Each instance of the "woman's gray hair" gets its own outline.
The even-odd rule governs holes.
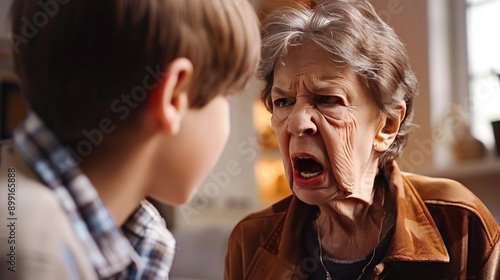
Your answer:
[[[260,97],[272,113],[271,91],[273,84],[275,64],[287,55],[288,48],[309,43],[313,43],[326,51],[336,65],[347,66],[361,76],[373,95],[376,103],[381,112],[393,116],[399,115],[400,111],[398,105],[403,99],[406,103],[406,115],[401,123],[398,135],[387,151],[380,155],[379,166],[383,167],[385,163],[400,156],[407,141],[412,125],[412,113],[413,101],[418,91],[416,78],[414,73],[411,69],[407,53],[403,44],[391,28],[381,20],[371,5],[366,1],[330,0],[322,3],[313,8],[306,7],[296,8],[284,7],[273,12],[263,21],[262,36],[261,62],[258,73],[259,78],[265,81],[265,86]]]

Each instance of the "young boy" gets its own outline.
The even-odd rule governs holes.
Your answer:
[[[1,261],[0,279],[167,279],[174,252],[175,242],[158,213],[144,198],[148,196],[172,205],[186,202],[195,188],[212,169],[224,146],[229,132],[228,94],[242,91],[259,64],[260,38],[256,16],[248,0],[111,0],[105,1],[33,0],[15,0],[11,9],[12,31],[9,35],[15,55],[16,68],[31,112],[15,131],[13,138],[0,144],[0,245]]]

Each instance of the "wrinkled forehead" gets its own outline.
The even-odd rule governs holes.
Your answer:
[[[275,64],[275,70],[283,68],[295,67],[299,65],[310,65],[319,64],[326,68],[335,69],[339,71],[343,68],[346,68],[344,63],[337,59],[332,58],[328,53],[328,52],[319,46],[313,43],[304,43],[306,44],[293,45],[289,46],[283,52],[281,56],[278,56],[278,59]]]
[[[347,64],[334,59],[323,49],[311,43],[303,45],[289,47],[283,56],[276,62],[274,70],[274,80],[273,87],[277,86],[284,89],[290,89],[299,82],[306,83],[310,86],[324,87],[339,81],[344,81],[348,80],[352,83],[362,83],[362,79]]]

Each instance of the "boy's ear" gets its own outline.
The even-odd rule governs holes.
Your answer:
[[[150,106],[152,107],[154,115],[162,129],[170,135],[174,135],[179,132],[184,115],[189,107],[189,93],[192,87],[193,65],[189,59],[185,58],[177,58],[168,65],[161,80],[158,88],[153,93]]]
[[[377,132],[374,143],[374,150],[378,152],[385,152],[390,146],[394,141],[399,131],[400,126],[405,116],[406,112],[406,103],[402,100],[398,105],[399,114],[393,116],[385,115],[382,121],[381,127]]]

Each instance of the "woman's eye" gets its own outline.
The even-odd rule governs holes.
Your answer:
[[[293,101],[291,99],[283,98],[279,98],[281,99],[276,99],[273,103],[274,106],[277,107],[287,107],[291,105],[293,105]]]
[[[316,98],[316,103],[319,104],[331,104],[338,103],[342,100],[339,97],[335,96],[325,95],[321,95]]]

